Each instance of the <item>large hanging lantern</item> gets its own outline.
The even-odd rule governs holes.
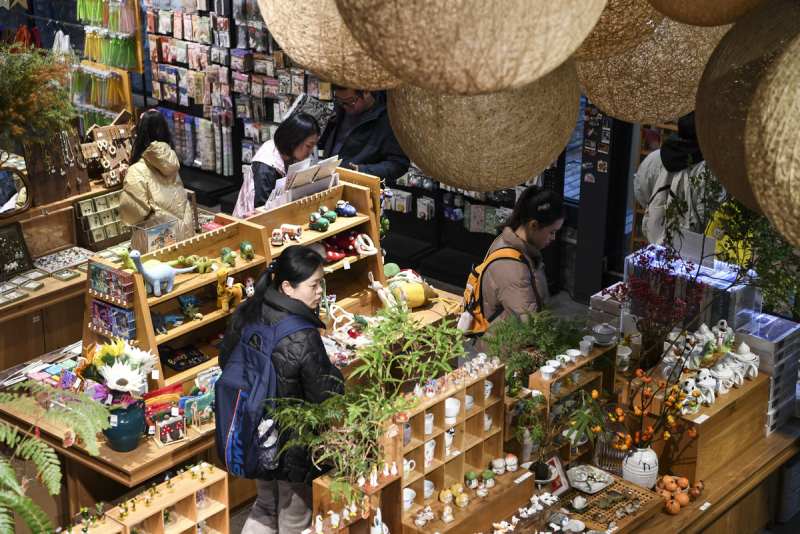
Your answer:
[[[608,0],[608,4],[602,13],[597,24],[575,54],[575,58],[581,60],[599,59],[620,54],[634,47],[651,36],[664,17],[661,13],[655,10],[647,0]]]
[[[579,80],[586,96],[607,115],[630,122],[655,123],[675,119],[686,114],[694,109],[696,90],[704,68],[716,45],[729,27],[700,28],[664,19],[650,38],[627,52],[609,58],[577,62]]]
[[[800,134],[800,44],[800,35],[795,34],[765,73],[754,95],[751,111],[748,115],[745,144],[750,182],[759,204],[772,223],[784,237],[796,246],[800,246]]]
[[[406,0],[401,2],[381,0],[336,0],[343,19],[363,48],[405,83],[439,93],[471,95],[488,93],[523,87],[552,71],[572,55],[597,22],[607,0]]]
[[[489,191],[518,185],[538,174],[556,159],[568,141],[576,124],[580,95],[573,61],[569,61],[546,76],[520,89],[477,96],[442,95],[414,87],[404,86],[389,92],[388,107],[393,130],[406,154],[428,175],[446,184],[470,190]]]
[[[648,0],[660,12],[674,20],[687,24],[702,26],[718,26],[732,23],[760,5],[765,0]]]
[[[399,85],[399,81],[369,56],[356,41],[341,19],[334,0],[258,0],[260,10],[270,32],[282,48],[292,59],[324,80],[347,87],[368,90],[386,89]]]
[[[748,117],[758,85],[778,53],[782,51],[787,41],[800,33],[800,4],[793,0],[773,0],[740,21],[723,38],[709,60],[700,82],[696,102],[696,125],[699,142],[706,161],[711,169],[730,194],[752,210],[761,211],[749,181],[752,171],[747,167],[745,152],[745,132],[748,122]]]

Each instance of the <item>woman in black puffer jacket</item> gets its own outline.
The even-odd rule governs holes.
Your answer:
[[[292,246],[285,249],[259,280],[252,296],[236,310],[221,348],[220,360],[222,364],[238,342],[240,333],[245,324],[253,320],[274,325],[289,315],[298,315],[319,328],[325,327],[316,314],[322,296],[323,260],[313,249],[302,246]],[[241,533],[299,533],[311,524],[312,491],[311,483],[321,472],[313,465],[308,450],[295,446],[280,455],[278,469],[269,472],[265,479],[257,481],[258,496]],[[277,377],[278,397],[283,398],[297,398],[316,403],[320,403],[332,394],[341,394],[344,390],[342,373],[329,361],[318,330],[310,328],[294,333],[279,341],[271,354]],[[284,434],[281,439],[283,444],[289,437]]]

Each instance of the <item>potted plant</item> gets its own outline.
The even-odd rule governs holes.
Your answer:
[[[539,395],[534,397],[526,397],[521,399],[516,403],[512,425],[513,433],[514,437],[521,446],[521,452],[520,459],[522,463],[530,461],[534,445],[539,450],[541,449],[540,445],[544,438],[544,428],[541,420],[546,417],[546,408],[543,396]]]
[[[579,395],[580,399],[577,406],[569,417],[568,428],[565,433],[572,446],[588,440],[594,446],[596,437],[603,431],[606,426],[605,414],[597,401],[599,394],[598,390],[593,390],[589,394],[585,390],[581,390]]]

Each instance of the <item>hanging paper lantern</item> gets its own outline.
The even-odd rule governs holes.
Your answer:
[[[326,81],[352,88],[371,90],[385,89],[399,85],[399,81],[376,62],[361,48],[341,19],[334,0],[258,0],[261,13],[271,34],[292,60]]]
[[[800,246],[800,134],[800,44],[800,37],[796,32],[765,73],[755,93],[748,116],[745,143],[747,167],[751,185],[760,206],[771,222],[786,239],[796,246]]]
[[[581,60],[599,59],[620,54],[634,47],[651,36],[664,17],[661,13],[654,9],[647,0],[608,0],[608,4],[602,13],[597,24],[575,54],[575,58]]]
[[[752,175],[746,164],[745,147],[745,132],[748,122],[748,117],[758,85],[778,53],[782,51],[787,41],[800,33],[800,4],[793,0],[773,0],[740,21],[723,38],[709,60],[700,82],[696,102],[696,127],[701,148],[708,165],[730,194],[752,210],[760,211],[748,178]]]
[[[694,109],[697,86],[707,61],[717,44],[729,27],[702,28],[683,24],[665,18],[652,36],[636,47],[620,55],[598,60],[577,62],[578,76],[585,94],[593,103],[610,116],[630,122],[655,123],[676,119]]]
[[[556,159],[568,141],[576,124],[580,96],[573,62],[569,61],[548,75],[520,89],[477,96],[442,95],[407,85],[389,92],[388,107],[393,130],[406,154],[428,175],[446,184],[470,190],[489,191],[518,185],[538,174]]]
[[[765,0],[648,0],[656,9],[673,20],[688,24],[700,26],[716,26],[730,24],[757,7]]]
[[[407,0],[401,2],[380,0],[337,0],[337,4],[348,27],[365,50],[405,83],[438,93],[475,95],[523,87],[550,72],[569,58],[593,28],[606,4],[606,0]]]

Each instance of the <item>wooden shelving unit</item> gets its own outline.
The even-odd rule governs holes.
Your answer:
[[[616,349],[616,344],[605,347],[596,346],[587,356],[579,357],[576,361],[558,368],[552,377],[548,380],[543,377],[540,369],[530,375],[528,387],[532,390],[538,390],[544,395],[548,410],[555,404],[581,389],[605,389],[613,393],[615,370],[616,365],[614,356]],[[580,372],[579,379],[574,379],[576,370]],[[597,365],[600,361],[607,362],[604,366]]]

